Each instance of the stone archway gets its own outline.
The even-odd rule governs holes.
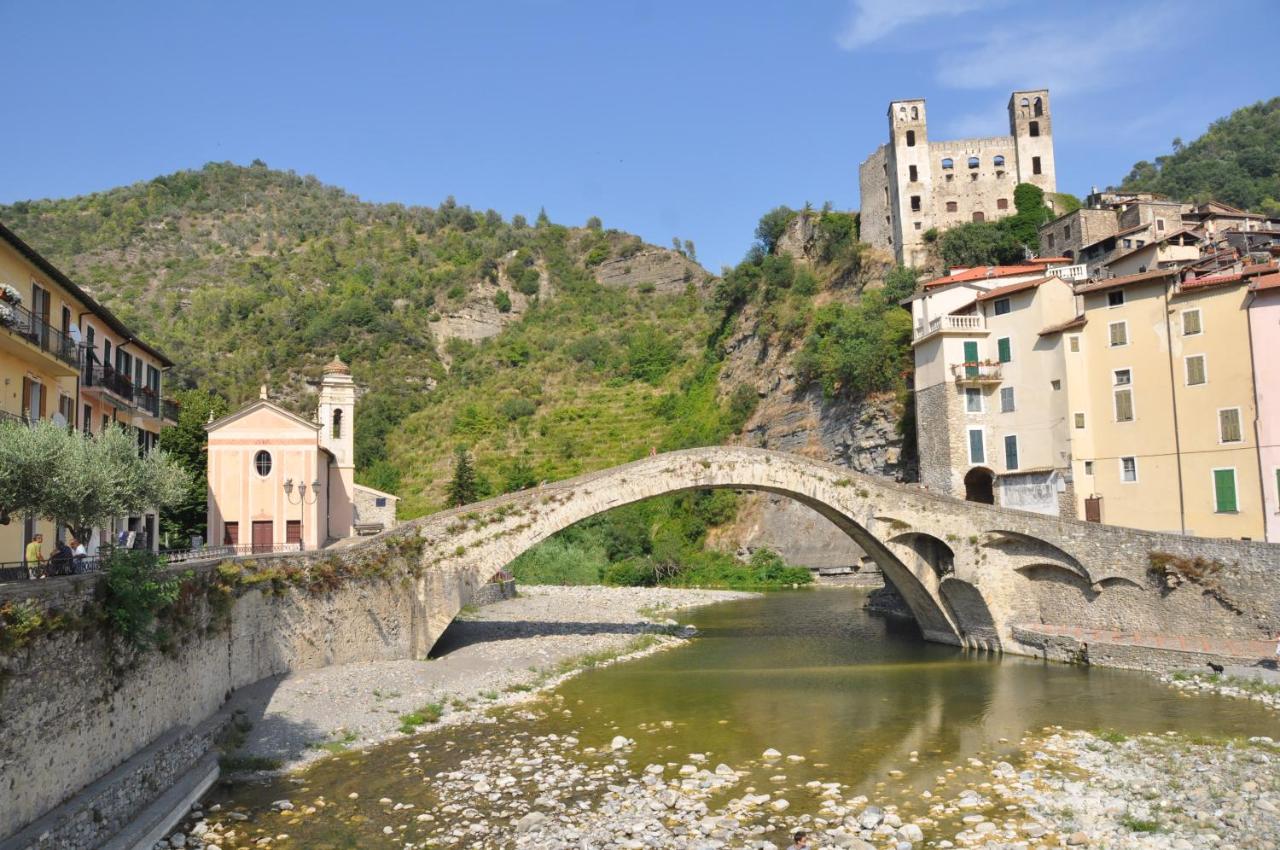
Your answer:
[[[994,473],[986,467],[972,467],[964,477],[965,501],[994,505]]]

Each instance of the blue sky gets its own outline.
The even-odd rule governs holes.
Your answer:
[[[217,160],[252,161],[312,174],[370,200],[433,205],[449,194],[474,207],[532,216],[543,205],[555,221],[580,224],[590,215],[664,245],[674,236],[695,241],[701,262],[714,270],[741,259],[760,213],[780,203],[857,207],[857,164],[886,136],[885,109],[891,98],[927,97],[932,138],[1003,133],[1009,91],[1044,86],[1051,88],[1059,189],[1077,193],[1121,179],[1135,160],[1165,153],[1173,137],[1195,138],[1213,118],[1278,92],[1263,45],[1277,42],[1280,18],[1273,0],[1043,3],[1019,0],[810,0],[806,2],[534,0],[443,2],[252,2],[196,0],[110,3],[0,0],[0,31],[22,35],[5,41],[6,117],[0,143],[0,202],[86,193]]]

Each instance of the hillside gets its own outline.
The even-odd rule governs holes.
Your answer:
[[[1187,145],[1175,138],[1172,153],[1136,163],[1121,185],[1121,189],[1156,192],[1184,202],[1217,200],[1242,208],[1280,215],[1280,96],[1241,108],[1211,124],[1205,133]]]
[[[673,280],[700,287],[707,274],[681,255],[644,245],[637,237],[602,228],[597,220],[582,228],[555,227],[543,216],[532,225],[518,215],[509,221],[494,211],[476,212],[449,199],[436,208],[367,203],[342,190],[256,162],[247,168],[221,162],[92,195],[62,200],[22,202],[0,207],[0,219],[90,290],[101,301],[173,357],[176,383],[209,389],[236,404],[253,397],[265,382],[285,405],[309,414],[320,367],[336,353],[349,362],[365,393],[360,401],[357,462],[366,483],[396,489],[398,471],[385,462],[385,435],[427,400],[430,390],[446,378],[448,362],[560,294],[579,295],[600,283],[626,289],[632,260],[669,291]],[[633,282],[642,300],[636,314],[647,315],[649,301],[640,282]]]

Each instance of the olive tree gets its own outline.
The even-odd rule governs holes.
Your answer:
[[[112,427],[93,437],[46,422],[39,422],[30,427],[15,423],[0,424],[0,511],[50,518],[63,523],[76,538],[87,542],[94,528],[108,523],[111,518],[169,507],[180,502],[191,485],[190,474],[161,449],[140,457],[135,440],[122,428]]]

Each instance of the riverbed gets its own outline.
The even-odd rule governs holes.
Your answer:
[[[340,848],[511,847],[783,847],[794,828],[812,829],[822,846],[860,847],[970,846],[1273,847],[1280,825],[1270,810],[1280,799],[1273,740],[1280,735],[1278,715],[1256,702],[1177,690],[1142,674],[970,652],[923,642],[912,623],[865,613],[862,592],[852,589],[815,589],[758,596],[702,608],[677,618],[696,627],[698,635],[672,650],[587,672],[514,705],[457,706],[476,722],[430,729],[360,751],[340,752],[290,776],[221,787],[204,803],[197,841],[220,847]],[[470,644],[454,635],[441,642],[442,661]]]

